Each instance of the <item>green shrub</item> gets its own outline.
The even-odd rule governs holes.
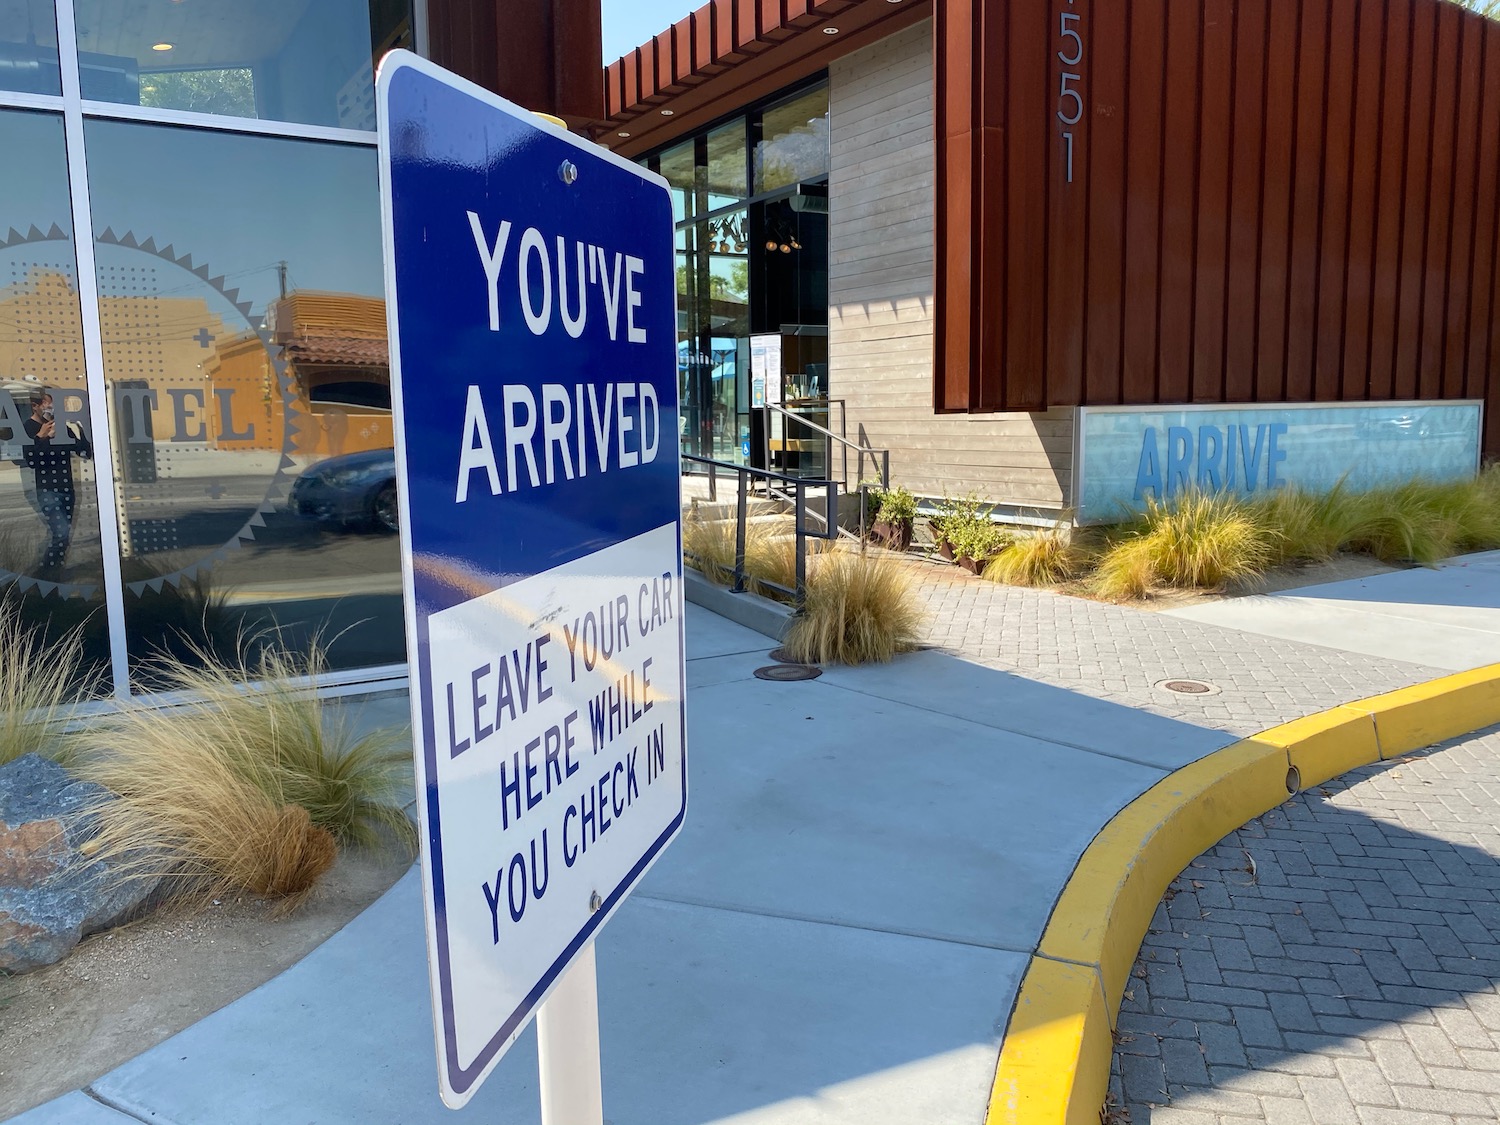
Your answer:
[[[940,506],[938,515],[932,521],[935,534],[952,548],[955,557],[983,561],[990,559],[1011,541],[1012,535],[990,519],[992,508],[984,505],[972,493],[958,500],[945,497]]]
[[[914,520],[917,509],[916,497],[902,486],[880,493],[879,503],[874,517],[877,521],[895,524],[909,523]]]

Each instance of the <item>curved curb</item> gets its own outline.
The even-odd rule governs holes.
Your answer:
[[[1003,1041],[985,1125],[1097,1125],[1107,1092],[1116,1018],[1130,971],[1162,894],[1191,860],[1246,823],[1283,803],[1291,792],[1321,783],[1350,770],[1500,723],[1500,663],[1349,704],[1282,725],[1219,750],[1167,776],[1113,817],[1087,848],[1061,894],[1028,967]]]

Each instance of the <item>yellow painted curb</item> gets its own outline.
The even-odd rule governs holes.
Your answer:
[[[986,1125],[1020,1125],[1027,1122],[1055,1121],[1069,1125],[1099,1125],[1099,1109],[1106,1095],[1113,1040],[1104,997],[1094,968],[1037,958],[1031,961],[1005,1042]]]
[[[985,1125],[1096,1125],[1107,1089],[1115,1021],[1132,966],[1162,893],[1198,854],[1287,799],[1289,768],[1296,767],[1302,788],[1320,784],[1347,771],[1500,723],[1500,667],[1500,663],[1353,703],[1283,725],[1224,748],[1170,774],[1112,818],[1085,851],[1063,891],[1025,975],[999,1057]]]
[[[1297,769],[1302,789],[1317,785],[1353,769],[1379,761],[1381,757],[1375,722],[1372,713],[1358,705],[1339,707],[1282,725],[1255,737],[1254,741],[1279,747],[1286,752],[1290,765]]]
[[[1367,710],[1374,718],[1382,758],[1392,758],[1419,748],[1465,734],[1496,722],[1500,712],[1500,663],[1446,677],[1349,705],[1353,708]]]
[[[1235,743],[1169,775],[1114,817],[1085,852],[1056,905],[1037,952],[1043,957],[1098,967],[1111,1014],[1118,1006],[1139,945],[1119,941],[1121,934],[1143,934],[1167,886],[1205,847],[1204,840],[1216,841],[1287,798],[1287,757],[1283,748],[1247,741]]]

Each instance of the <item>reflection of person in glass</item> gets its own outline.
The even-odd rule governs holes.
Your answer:
[[[86,458],[92,457],[92,449],[79,425],[67,426],[59,439],[51,394],[39,388],[31,392],[31,416],[22,423],[30,442],[25,451],[25,461],[34,474],[36,506],[46,525],[49,538],[39,554],[35,577],[56,578],[60,575],[71,540],[75,502],[75,486],[71,458],[75,455]]]

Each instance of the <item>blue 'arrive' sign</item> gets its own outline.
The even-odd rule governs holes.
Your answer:
[[[558,978],[681,826],[686,802],[675,301],[671,205],[661,179],[406,52],[385,59],[377,82],[392,381],[402,505],[402,548],[430,961],[442,1098],[461,1106],[520,1032]]]

